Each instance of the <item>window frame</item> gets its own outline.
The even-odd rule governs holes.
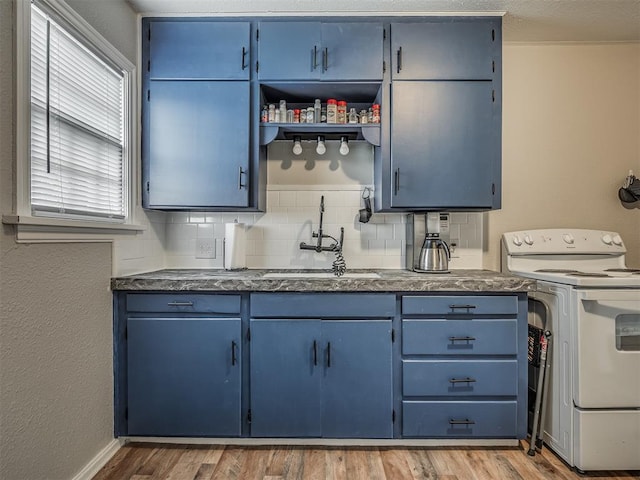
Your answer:
[[[72,29],[71,33],[80,36],[80,41],[106,58],[124,72],[125,119],[124,134],[125,151],[123,157],[126,186],[124,190],[126,209],[124,221],[102,220],[91,218],[33,215],[31,203],[31,158],[30,154],[31,106],[30,70],[31,58],[31,0],[16,0],[16,45],[16,147],[15,188],[12,215],[2,215],[3,223],[16,225],[17,240],[34,241],[86,239],[90,241],[102,241],[118,233],[133,233],[145,230],[144,226],[135,223],[135,207],[139,204],[136,185],[139,177],[135,161],[139,147],[137,136],[137,73],[135,65],[98,33],[93,27],[62,0],[37,0],[43,4]]]

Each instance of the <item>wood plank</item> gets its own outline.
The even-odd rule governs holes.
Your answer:
[[[346,453],[345,449],[337,447],[334,447],[325,449],[325,459],[327,467],[326,470],[326,480],[347,480],[346,460]]]
[[[410,448],[405,450],[405,457],[412,473],[412,478],[417,479],[438,479],[440,472],[436,467],[426,448]]]
[[[414,476],[413,472],[407,461],[407,456],[405,451],[399,449],[387,448],[381,448],[379,451],[385,474],[387,479],[410,479],[425,478],[423,477],[418,477]]]
[[[327,472],[326,457],[322,448],[309,448],[303,450],[302,467],[302,478],[305,480],[326,480],[326,470]]]
[[[94,476],[94,480],[128,479],[135,474],[139,473],[138,471],[157,450],[155,447],[135,446],[127,446],[122,448],[124,455],[119,458],[115,463],[109,462]]]
[[[215,468],[210,480],[237,480],[241,469],[241,465],[246,456],[247,448],[241,447],[226,447]]]

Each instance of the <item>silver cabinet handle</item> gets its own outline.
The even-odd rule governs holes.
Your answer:
[[[477,339],[475,337],[467,336],[459,337],[451,336],[453,337],[449,337],[449,341],[452,343],[459,341],[464,341],[469,342],[474,341]]]
[[[174,301],[172,302],[168,302],[168,306],[171,307],[191,307],[193,306],[193,302],[189,301],[185,302]]]
[[[463,308],[469,310],[476,308],[476,306],[474,305],[449,305],[449,307],[451,310],[455,310]]]
[[[466,378],[459,378],[461,379],[456,378],[452,378],[448,381],[452,384],[463,383],[472,383],[476,382],[476,380],[472,378],[468,377]]]
[[[450,419],[449,422],[450,425],[474,425],[475,423],[476,422],[468,419],[459,420],[455,419]]]

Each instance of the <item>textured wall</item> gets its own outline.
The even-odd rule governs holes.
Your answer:
[[[111,245],[107,243],[77,244],[15,244],[12,227],[3,225],[0,237],[0,479],[6,480],[71,479],[113,439],[112,321],[109,282],[111,271]],[[14,154],[13,35],[12,30],[13,12],[11,0],[0,0],[0,140],[0,210],[3,215],[12,212]],[[135,17],[130,10],[110,9],[115,3],[87,2],[104,23],[115,25],[110,40],[121,37],[120,29],[135,29]],[[124,54],[135,52],[134,44]]]
[[[499,236],[506,231],[539,228],[567,227],[612,230],[620,232],[628,248],[628,264],[640,268],[640,209],[627,210],[621,206],[616,194],[630,168],[640,176],[640,44],[598,44],[530,45],[506,44],[503,49],[504,106],[503,111],[503,209],[488,214],[484,264],[487,268],[499,269]]]

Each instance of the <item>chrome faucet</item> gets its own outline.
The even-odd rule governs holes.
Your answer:
[[[317,232],[312,232],[312,238],[317,238],[317,242],[316,245],[308,244],[304,242],[300,242],[300,249],[305,250],[313,250],[317,252],[328,251],[337,252],[341,252],[344,238],[344,228],[341,226],[340,233],[340,241],[329,235],[325,235],[323,232],[324,197],[325,196],[321,196],[320,207],[319,227]],[[322,242],[324,238],[330,239],[334,241],[334,243],[323,247]]]

